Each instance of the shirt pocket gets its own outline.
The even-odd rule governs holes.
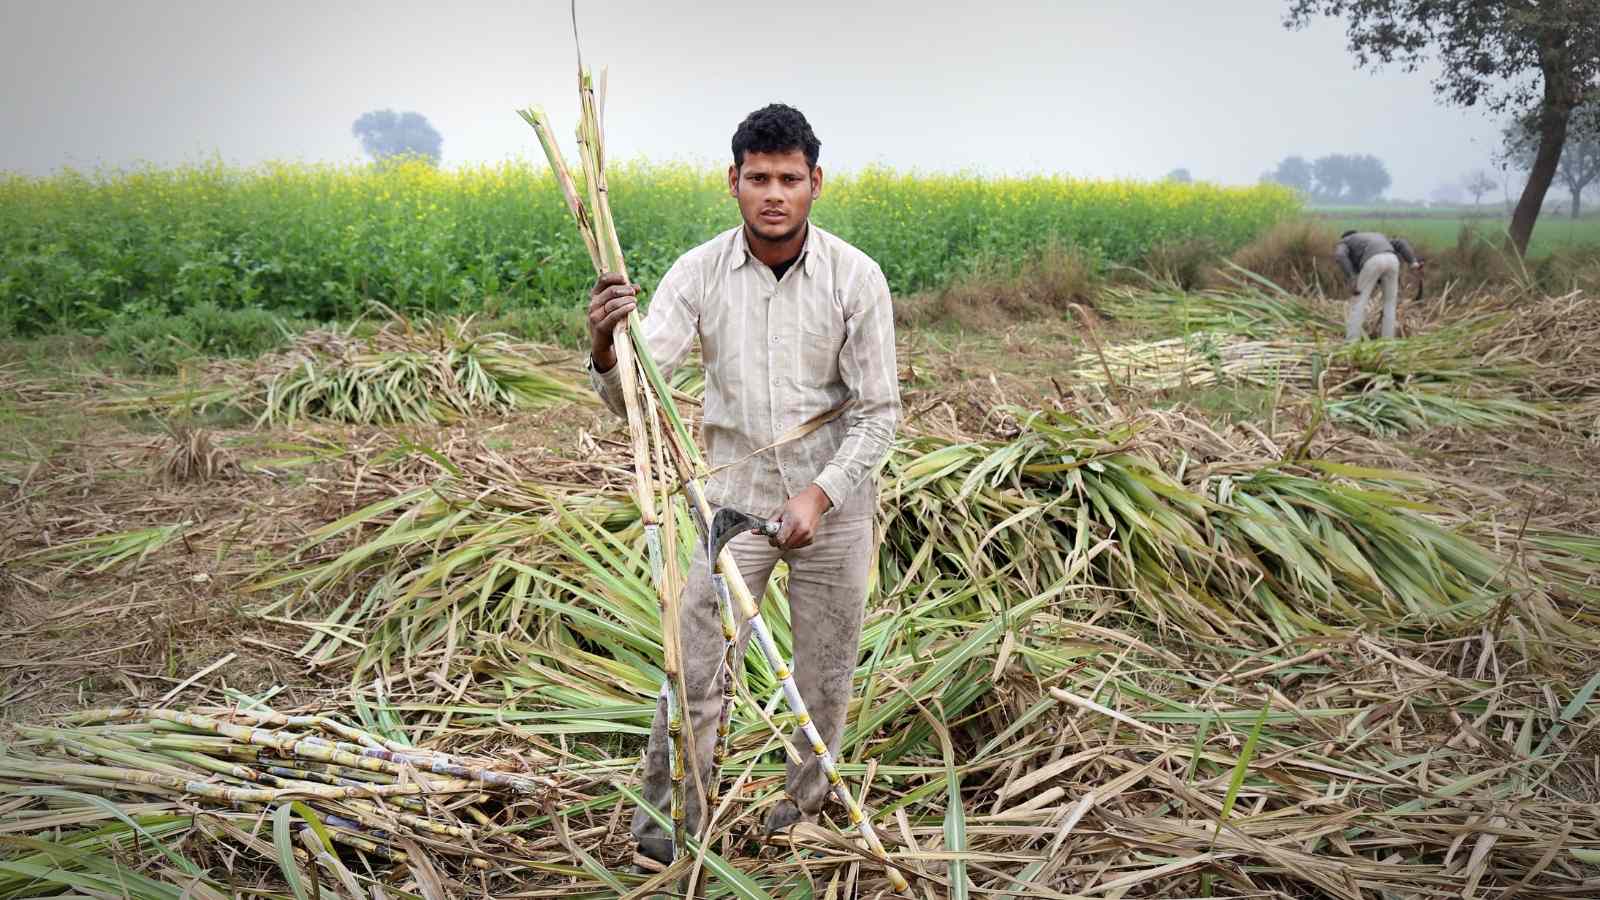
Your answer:
[[[839,355],[844,343],[845,335],[844,323],[836,318],[829,317],[803,321],[800,326],[798,343],[799,355],[798,365],[801,383],[813,389],[826,388],[839,383]]]

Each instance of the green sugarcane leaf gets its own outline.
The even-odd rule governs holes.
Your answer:
[[[279,866],[297,900],[312,900],[305,886],[302,873],[295,859],[292,832],[292,818],[294,810],[290,804],[276,807],[273,814],[273,842]]]
[[[1263,726],[1267,719],[1271,704],[1263,706],[1248,736],[1231,776],[1213,836],[1213,843],[1220,832],[1221,828],[1230,816],[1254,754]]]
[[[330,854],[335,852],[335,848],[328,831],[318,815],[311,808],[299,801],[292,801],[289,805],[310,827],[317,837],[324,850]]]

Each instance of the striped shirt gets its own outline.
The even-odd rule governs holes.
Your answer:
[[[717,470],[706,489],[708,501],[760,515],[774,515],[786,500],[815,482],[828,496],[835,515],[871,514],[876,508],[876,471],[889,452],[900,412],[891,299],[885,278],[874,260],[837,237],[811,224],[800,256],[780,280],[750,252],[742,226],[723,233],[680,257],[657,285],[643,321],[644,342],[665,377],[683,361],[698,336],[706,373],[702,437],[710,464]],[[594,390],[615,413],[625,413],[618,371],[596,372],[591,359],[589,370]],[[843,405],[843,413],[804,437],[764,450],[792,428]]]

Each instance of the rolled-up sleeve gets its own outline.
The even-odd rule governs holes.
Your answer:
[[[844,414],[849,428],[839,448],[814,481],[826,494],[836,508],[887,458],[901,414],[897,375],[893,312],[888,285],[880,269],[874,265],[861,278],[846,312],[845,339],[839,355],[840,375],[850,395]]]
[[[663,377],[668,377],[687,355],[692,346],[698,330],[699,286],[687,265],[680,259],[662,278],[648,304],[641,325],[645,345]],[[619,416],[626,416],[626,410],[619,365],[604,371],[598,370],[591,356],[586,365],[592,387],[606,406]]]

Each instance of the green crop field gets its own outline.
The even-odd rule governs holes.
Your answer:
[[[1463,215],[1455,211],[1438,214],[1411,210],[1388,212],[1368,210],[1314,212],[1340,231],[1347,229],[1376,230],[1392,235],[1403,236],[1432,250],[1455,246],[1464,227],[1474,234],[1497,245],[1504,242],[1510,219],[1503,217]],[[1540,218],[1528,248],[1529,258],[1545,257],[1563,247],[1600,244],[1600,217],[1586,217],[1575,220],[1565,215],[1547,213]]]
[[[0,336],[102,328],[117,314],[175,313],[203,303],[226,309],[258,307],[285,317],[319,320],[353,318],[375,300],[400,310],[447,311],[564,305],[576,302],[592,279],[588,261],[544,166],[515,163],[442,170],[417,163],[387,167],[276,164],[246,169],[209,165],[88,176],[71,172],[48,178],[0,177]],[[1015,261],[1052,236],[1085,249],[1105,263],[1131,263],[1158,244],[1203,239],[1222,252],[1237,247],[1274,222],[1297,214],[1301,206],[1286,189],[1087,181],[1061,177],[991,178],[869,170],[829,180],[814,217],[879,260],[896,292],[926,290],[987,260]],[[682,251],[738,221],[721,172],[682,165],[615,165],[611,181],[625,253],[635,276],[648,287]]]

